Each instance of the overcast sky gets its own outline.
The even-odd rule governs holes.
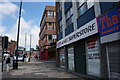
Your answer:
[[[32,47],[35,48],[38,43],[38,39],[39,39],[38,35],[40,30],[40,25],[39,27],[40,22],[45,6],[52,6],[56,5],[52,2],[23,2],[22,7],[22,13],[21,20],[20,33],[19,46],[23,46],[24,48],[25,42],[25,32],[27,35],[27,47],[29,50],[30,37],[30,33],[32,36]],[[17,40],[17,35],[18,19],[19,7],[20,3],[18,2],[0,2],[0,35],[5,35],[9,37],[9,41],[12,40]]]

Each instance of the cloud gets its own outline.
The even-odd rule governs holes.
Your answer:
[[[10,17],[16,18],[16,15],[15,15],[18,9],[18,6],[12,3],[8,2],[3,2],[5,3],[0,4],[0,11],[1,15],[0,13],[0,18],[3,19],[7,16],[12,16]]]
[[[12,40],[17,40],[18,23],[18,20],[16,16],[18,16],[15,14],[19,12],[19,7],[16,5],[10,2],[2,2],[4,3],[0,4],[0,13],[3,13],[1,14],[0,15],[0,20],[5,19],[9,18],[8,17],[8,16],[12,16],[11,17],[16,19],[16,23],[10,28],[12,29],[9,29],[9,33],[6,33],[6,31],[5,27],[1,26],[0,27],[0,34],[4,34],[9,37],[9,41]],[[30,42],[30,36],[29,36],[31,33],[32,37],[32,45],[31,45],[34,49],[36,46],[37,43],[38,45],[38,38],[39,30],[40,30],[38,26],[34,25],[34,21],[32,20],[26,21],[22,16],[21,19],[20,29],[19,42],[19,46],[23,46],[24,48],[25,44],[25,32],[27,35],[27,39],[26,43],[27,43],[26,45],[28,50],[29,50]],[[23,8],[22,10],[22,14],[26,12]]]
[[[4,2],[0,4],[0,11],[1,15],[0,13],[0,19],[4,19],[8,16],[11,16],[9,17],[17,19],[17,17],[19,10],[19,6],[16,5],[8,1],[9,2]],[[22,14],[26,12],[23,8],[21,11],[22,11]]]
[[[32,36],[32,40],[31,45],[34,49],[36,46],[37,43],[38,45],[38,41],[39,37],[38,38],[39,30],[40,30],[38,26],[33,25],[34,23],[35,22],[31,20],[27,21],[22,17],[21,19],[21,23],[20,26],[21,24],[20,29],[19,42],[19,46],[23,46],[24,48],[25,44],[25,32],[27,35],[26,39],[27,37],[26,44],[27,48],[29,51],[30,41],[30,33]],[[18,19],[17,21],[13,26],[10,31],[10,34],[6,34],[8,37],[9,35],[9,40],[13,39],[11,40],[17,40],[17,36],[18,26]]]
[[[0,35],[4,34],[6,30],[6,28],[2,26],[0,26]]]

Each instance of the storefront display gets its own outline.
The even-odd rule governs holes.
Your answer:
[[[69,69],[68,67],[69,70],[74,70],[74,48],[73,47],[69,47],[68,50],[68,65]]]
[[[65,49],[63,48],[61,48],[59,52],[60,54],[60,67],[65,68]]]
[[[87,56],[86,55],[87,59],[87,74],[99,77],[100,75],[100,58],[99,47],[98,43],[99,44],[98,42],[100,42],[96,39],[92,39],[94,40],[90,40],[86,42],[86,46]]]

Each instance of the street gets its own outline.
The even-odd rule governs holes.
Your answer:
[[[65,70],[55,67],[55,62],[53,61],[49,61],[45,62],[47,61],[43,61],[37,60],[32,58],[31,61],[32,62],[19,62],[19,69],[17,70],[13,70],[11,65],[10,72],[7,73],[4,69],[4,71],[2,75],[2,78],[76,78],[81,80],[85,80],[80,78],[79,77],[65,71]]]

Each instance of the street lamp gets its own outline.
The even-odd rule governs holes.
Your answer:
[[[32,35],[30,33],[30,51],[29,58],[28,62],[30,62],[31,54],[31,39]]]
[[[19,14],[18,27],[17,40],[17,45],[15,53],[16,59],[16,60],[13,65],[14,65],[13,68],[14,69],[18,69],[18,53],[17,55],[19,43],[19,38],[20,26],[21,13],[22,5],[22,0],[21,0],[20,5]]]

